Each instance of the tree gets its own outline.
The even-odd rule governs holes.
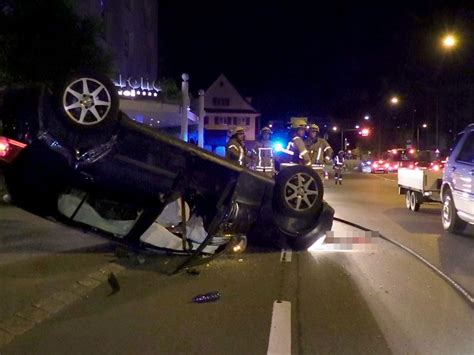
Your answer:
[[[0,0],[0,83],[6,84],[13,83],[40,83],[53,84],[61,81],[74,72],[83,69],[95,71],[111,76],[111,69],[112,57],[98,43],[98,39],[101,34],[101,23],[99,19],[88,17],[81,17],[74,12],[73,2],[69,0]]]

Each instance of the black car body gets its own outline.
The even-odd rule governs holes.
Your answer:
[[[58,215],[58,196],[65,191],[76,188],[97,200],[112,201],[119,209],[141,211],[131,229],[121,240],[139,247],[141,234],[152,224],[168,202],[181,195],[202,217],[208,235],[246,235],[249,241],[261,242],[301,249],[306,248],[331,229],[334,210],[322,200],[323,188],[318,176],[304,166],[290,169],[273,179],[236,165],[196,146],[135,122],[119,110],[115,89],[107,78],[90,74],[82,74],[72,78],[59,89],[51,90],[43,86],[11,88],[4,92],[0,107],[0,120],[4,123],[0,141],[0,161],[13,203],[40,215]],[[74,223],[74,216],[69,216],[65,221]]]

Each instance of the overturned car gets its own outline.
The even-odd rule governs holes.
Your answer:
[[[246,238],[247,242],[302,250],[308,247],[332,228],[334,210],[323,200],[323,185],[318,175],[310,169],[302,166],[294,166],[283,170],[273,179],[234,164],[207,151],[157,130],[146,127],[130,119],[120,110],[116,89],[108,78],[95,74],[87,73],[73,76],[60,87],[51,89],[41,86],[10,88],[4,91],[0,103],[0,120],[4,128],[0,138],[0,162],[13,203],[20,207],[42,216],[51,216],[61,222],[73,225],[90,226],[134,247],[161,248],[143,238],[167,207],[178,201],[182,220],[171,232],[183,240],[182,252],[202,253],[209,244],[222,248],[239,238]],[[198,217],[206,237],[193,244],[187,241],[186,225],[193,217]]]

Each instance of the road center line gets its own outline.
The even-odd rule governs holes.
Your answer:
[[[293,251],[289,250],[282,249],[281,255],[280,262],[291,262],[292,260],[292,252]]]
[[[287,301],[276,300],[273,305],[271,328],[267,353],[269,355],[287,355],[291,354],[291,303]]]

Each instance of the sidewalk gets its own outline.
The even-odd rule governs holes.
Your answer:
[[[69,290],[86,293],[88,286],[96,286],[106,280],[109,271],[97,274],[100,268],[121,267],[109,261],[114,259],[114,247],[108,240],[81,232],[59,224],[40,218],[15,207],[1,203],[0,208],[0,286],[0,335],[0,347],[3,339],[20,334],[52,312],[59,310],[74,300],[74,294],[63,290]],[[77,282],[96,274],[95,281],[86,281],[82,288]]]

